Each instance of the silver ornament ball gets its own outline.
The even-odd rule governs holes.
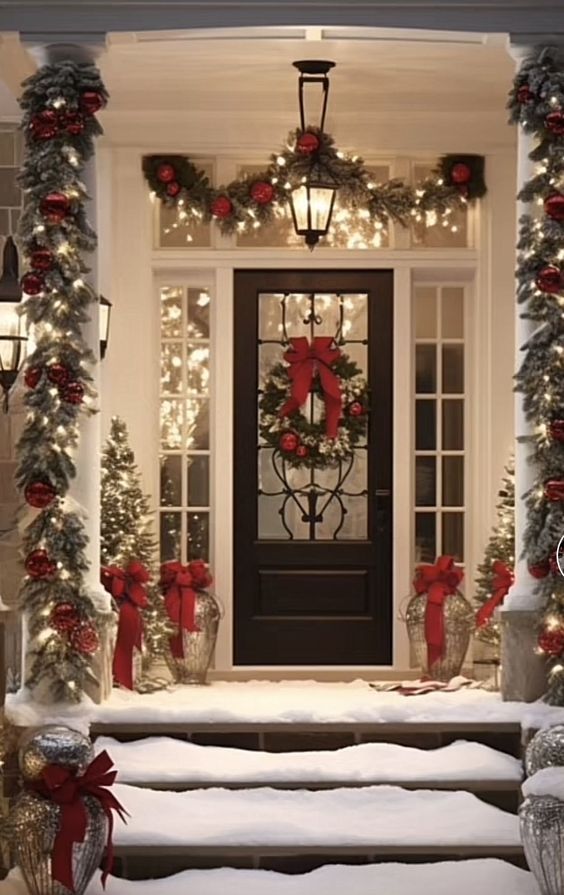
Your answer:
[[[527,746],[525,763],[527,776],[531,776],[539,770],[549,767],[559,767],[564,766],[564,725],[558,725],[553,727],[538,731]]]
[[[564,888],[564,802],[549,796],[529,796],[522,804],[519,810],[521,836],[528,865],[536,880],[542,895],[562,895]]]
[[[33,781],[40,778],[44,769],[49,765],[58,765],[82,773],[94,758],[94,748],[89,738],[76,730],[63,726],[52,725],[30,732],[22,741],[19,752],[19,762],[22,775],[25,781]]]

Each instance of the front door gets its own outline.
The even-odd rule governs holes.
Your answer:
[[[364,665],[392,663],[392,456],[393,296],[391,271],[297,271],[239,271],[235,276],[234,660],[237,665]]]

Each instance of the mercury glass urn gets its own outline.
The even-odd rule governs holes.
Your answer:
[[[443,658],[429,666],[427,642],[425,635],[425,621],[427,606],[427,594],[413,595],[408,604],[405,617],[410,644],[423,676],[439,681],[449,681],[460,673],[475,625],[474,612],[470,604],[460,592],[446,597],[443,605],[444,631],[445,644]]]
[[[561,895],[564,891],[564,802],[549,796],[528,796],[519,809],[521,833],[526,859],[539,887],[541,895]]]
[[[194,616],[195,626],[198,630],[190,631],[182,629],[183,657],[175,657],[168,649],[166,656],[167,663],[175,682],[185,684],[202,685],[207,683],[207,674],[214,653],[220,620],[222,616],[222,609],[216,597],[204,590],[196,591]]]
[[[70,890],[52,878],[51,859],[55,838],[60,826],[62,807],[30,789],[25,789],[16,800],[9,816],[9,833],[13,859],[22,872],[30,895],[71,895]],[[89,739],[78,732],[62,726],[49,726],[41,729],[26,738],[21,746],[19,757],[21,773],[25,783],[31,785],[40,778],[44,767],[54,764],[82,773],[94,757],[93,746]],[[107,833],[107,819],[101,804],[94,796],[83,795],[87,816],[87,826],[84,841],[73,845],[72,863],[75,895],[84,894],[103,857]]]
[[[564,725],[558,725],[538,731],[527,746],[525,763],[527,776],[531,776],[539,770],[550,767],[564,767]]]

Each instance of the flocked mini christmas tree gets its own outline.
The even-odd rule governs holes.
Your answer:
[[[124,568],[133,560],[140,561],[151,573],[156,561],[156,541],[153,533],[149,499],[142,489],[140,473],[137,466],[134,453],[129,444],[128,432],[125,422],[118,417],[113,417],[111,423],[110,433],[106,441],[102,456],[101,495],[101,565]],[[152,582],[146,588],[150,604],[143,612],[145,645],[149,656],[161,654],[164,648],[166,638],[169,634],[156,584],[159,575],[152,574]]]
[[[512,459],[507,465],[498,494],[496,509],[496,521],[487,544],[482,562],[478,567],[476,577],[476,587],[474,598],[477,611],[477,638],[497,648],[500,643],[500,629],[494,610],[502,603],[508,588],[512,582],[515,559],[515,494],[514,463]]]

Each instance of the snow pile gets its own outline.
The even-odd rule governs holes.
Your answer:
[[[479,892],[501,895],[539,895],[539,890],[531,874],[498,860],[490,859],[415,865],[386,864],[362,866],[326,866],[304,875],[286,875],[270,871],[223,869],[186,871],[163,880],[129,881],[109,877],[105,895],[225,895],[229,893],[236,895],[342,895],[346,892],[356,895],[415,895],[475,895]],[[0,883],[0,895],[28,895],[18,871],[12,871],[8,879]],[[98,872],[85,895],[104,895]]]
[[[522,788],[524,796],[551,796],[564,802],[564,768],[560,767],[548,767],[538,771],[524,782]]]
[[[201,847],[206,845],[245,846],[439,846],[473,845],[491,848],[520,845],[518,817],[485,803],[468,792],[411,791],[389,786],[313,791],[290,791],[262,788],[247,790],[210,789],[182,792],[156,791],[117,783],[112,791],[131,816],[127,824],[117,823],[114,832],[115,846],[133,846],[184,845]]]
[[[118,770],[120,783],[163,783],[172,784],[186,782],[232,783],[319,782],[425,782],[481,780],[522,780],[522,766],[518,759],[478,743],[461,741],[433,750],[424,750],[387,743],[366,743],[332,751],[273,753],[222,747],[204,746],[164,737],[152,737],[133,742],[122,743],[111,738],[101,737],[96,741],[96,751],[108,750]]]

